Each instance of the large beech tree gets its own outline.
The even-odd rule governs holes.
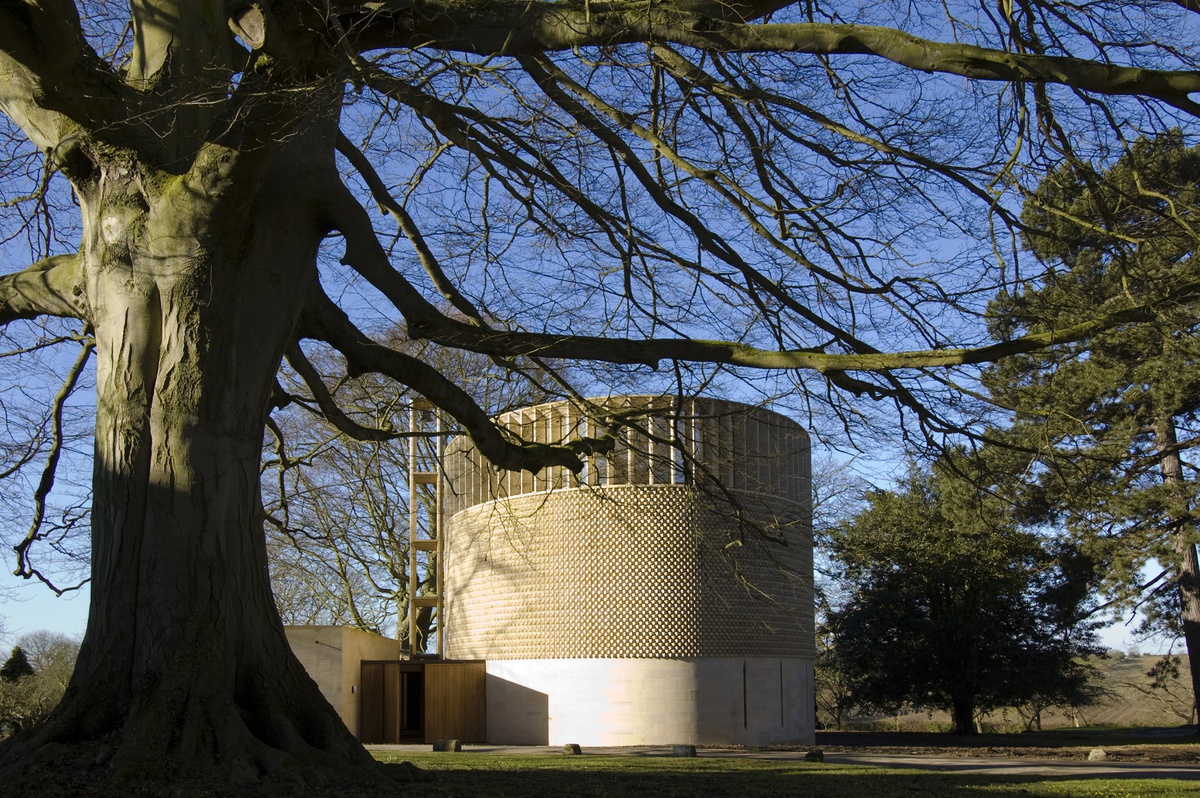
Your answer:
[[[561,446],[528,443],[501,433],[459,384],[373,332],[379,316],[402,322],[410,338],[486,355],[515,368],[534,362],[552,380],[560,360],[606,362],[643,375],[638,384],[690,390],[714,376],[707,367],[789,373],[804,399],[853,413],[842,397],[889,398],[924,430],[946,430],[961,421],[935,401],[954,384],[951,370],[1156,316],[1156,307],[1134,305],[990,345],[976,314],[1010,274],[1006,241],[1028,165],[1040,172],[1077,150],[1096,158],[1119,151],[1126,129],[1185,124],[1197,113],[1194,2],[1124,4],[719,2],[708,0],[131,0],[0,0],[0,106],[5,116],[4,238],[25,234],[35,255],[0,280],[0,319],[18,339],[35,319],[67,319],[62,338],[81,347],[60,396],[68,395],[93,360],[96,384],[90,621],[64,702],[46,724],[3,749],[3,767],[60,773],[258,781],[334,772],[368,779],[367,758],[289,653],[268,588],[258,464],[268,413],[288,398],[274,379],[283,361],[306,383],[310,401],[340,429],[370,440],[396,435],[341,410],[305,353],[331,348],[351,375],[378,372],[433,401],[499,466],[510,469],[576,468],[600,440]],[[30,535],[18,548],[26,575],[60,451],[52,434]],[[47,428],[58,431],[62,399],[52,401]],[[390,216],[377,231],[368,208]]]

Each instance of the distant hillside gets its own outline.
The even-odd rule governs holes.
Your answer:
[[[1193,704],[1187,655],[1173,657],[1174,668],[1159,655],[1130,656],[1114,653],[1093,661],[1098,671],[1094,682],[1101,692],[1092,704],[1076,708],[1054,706],[1041,712],[1041,727],[1047,729],[1075,726],[1122,726],[1173,727],[1195,722],[1191,714]],[[853,715],[842,724],[844,729],[857,729],[917,731],[946,731],[951,726],[947,712],[905,711],[897,716]],[[983,729],[993,731],[1023,731],[1030,722],[1028,709],[1009,708],[989,714],[983,720]],[[1151,671],[1164,671],[1156,688]]]
[[[1093,705],[1080,709],[1080,722],[1089,725],[1146,726],[1175,726],[1195,722],[1192,712],[1193,699],[1190,686],[1189,661],[1187,655],[1174,656],[1175,667],[1158,688],[1151,688],[1152,677],[1147,674],[1157,667],[1162,668],[1164,657],[1156,655],[1138,656],[1110,656],[1096,663],[1100,670],[1097,682],[1107,693]],[[1059,722],[1053,722],[1044,715],[1044,725],[1051,727],[1069,725],[1070,721],[1059,712]]]

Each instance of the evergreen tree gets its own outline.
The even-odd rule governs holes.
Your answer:
[[[0,740],[22,730],[31,728],[41,723],[60,702],[72,673],[79,649],[79,641],[54,632],[38,631],[20,637],[11,657],[0,669]]]
[[[1071,162],[1046,178],[1024,206],[1025,245],[1048,270],[1044,278],[998,297],[992,304],[992,326],[997,338],[1060,330],[1103,313],[1118,314],[1143,303],[1156,307],[1155,318],[1116,326],[1082,344],[1062,344],[1041,352],[1019,356],[990,368],[984,379],[996,400],[1013,411],[1012,427],[1002,434],[1025,458],[1016,470],[1027,475],[1021,494],[1029,522],[1061,524],[1090,553],[1105,560],[1110,590],[1131,602],[1143,598],[1143,566],[1155,559],[1166,568],[1153,585],[1156,624],[1183,636],[1192,662],[1200,662],[1200,568],[1197,563],[1196,472],[1187,455],[1198,441],[1197,411],[1200,406],[1200,318],[1197,303],[1179,300],[1200,277],[1200,266],[1194,256],[1200,231],[1200,150],[1187,147],[1178,132],[1135,142],[1128,153],[1106,171]],[[1193,688],[1200,695],[1200,673],[1192,672]]]
[[[20,646],[15,646],[7,661],[0,668],[0,680],[7,682],[14,683],[25,677],[34,675],[34,670],[29,662],[25,652]]]
[[[1080,657],[1096,652],[1093,623],[1082,622],[1092,583],[1091,562],[1071,548],[1048,543],[1006,521],[995,502],[943,469],[936,472],[914,472],[899,491],[871,491],[866,509],[831,534],[833,555],[842,566],[850,597],[829,615],[837,662],[850,685],[856,705],[889,712],[906,703],[950,710],[957,734],[974,734],[976,713],[1024,703],[1077,703],[1087,699],[1089,672]]]

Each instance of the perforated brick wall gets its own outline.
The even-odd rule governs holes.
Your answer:
[[[457,659],[627,658],[813,656],[813,598],[807,437],[793,421],[771,414],[725,402],[691,406],[693,451],[721,453],[725,460],[684,470],[663,451],[658,466],[644,452],[627,458],[622,484],[597,478],[599,484],[544,477],[540,484],[527,475],[485,474],[460,494],[455,513],[447,519],[445,576],[447,656]],[[475,452],[460,445],[446,466],[459,486],[479,464]],[[570,428],[557,405],[535,408],[545,427]],[[498,484],[509,486],[501,499],[488,493]]]

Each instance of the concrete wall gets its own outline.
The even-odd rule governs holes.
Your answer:
[[[812,658],[758,658],[646,659],[558,659],[491,661],[487,667],[487,740],[497,744],[559,745],[573,742],[588,746],[699,744],[732,744],[813,743],[814,735]]]
[[[400,660],[400,641],[356,629],[327,626],[286,626],[285,633],[293,651],[328,701],[338,712],[343,722],[355,736],[359,736],[359,690],[362,660]]]

